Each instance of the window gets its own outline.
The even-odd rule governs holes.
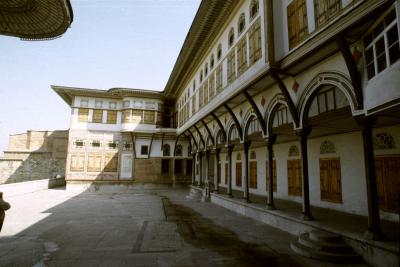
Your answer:
[[[203,70],[201,70],[200,73],[200,84],[203,80]]]
[[[177,143],[175,154],[175,156],[177,156],[181,157],[183,155],[182,151],[183,149],[182,150],[182,145],[178,144]]]
[[[128,151],[132,150],[133,146],[134,145],[130,142],[125,141],[123,145],[123,149],[124,151]]]
[[[147,124],[154,124],[155,120],[155,112],[153,111],[144,111],[144,123]]]
[[[232,28],[231,28],[228,35],[228,41],[229,47],[233,45],[235,37],[234,33],[234,29]]]
[[[399,188],[400,180],[400,156],[391,155],[393,156],[375,157],[375,166],[377,183],[378,199],[380,208],[385,211],[396,213],[400,213],[400,186]]]
[[[205,76],[209,75],[208,74],[208,65],[206,62],[205,67]]]
[[[170,156],[170,145],[168,144],[164,144],[163,147],[163,156],[168,156],[166,157]]]
[[[88,172],[99,172],[103,169],[101,169],[102,158],[101,154],[94,153],[90,153],[88,156],[87,169]]]
[[[129,100],[127,101],[123,101],[123,107],[125,108],[129,108],[130,106],[130,101]]]
[[[127,123],[131,122],[131,110],[123,110],[122,113],[122,123]]]
[[[97,108],[101,109],[103,106],[103,101],[96,100],[95,103],[95,108]]]
[[[88,100],[87,99],[84,99],[80,100],[80,107],[88,107]]]
[[[169,170],[170,160],[168,159],[162,159],[161,164],[161,173],[164,174],[169,174]]]
[[[98,140],[92,140],[90,144],[90,147],[94,149],[97,149],[101,147],[101,142]]]
[[[242,163],[240,162],[241,158],[241,157],[240,153],[237,154],[235,170],[236,170],[236,177],[235,182],[236,186],[241,187],[242,185]]]
[[[308,33],[307,15],[306,0],[293,0],[287,7],[287,12],[289,43],[289,49],[293,48],[305,38]]]
[[[94,109],[93,112],[92,119],[92,123],[102,123],[103,119],[103,110],[98,109]]]
[[[89,109],[83,108],[79,108],[78,111],[78,122],[88,122],[88,119]]]
[[[116,109],[117,105],[117,103],[115,102],[109,102],[109,108],[112,109]]]
[[[107,145],[107,148],[112,150],[113,149],[118,149],[118,142],[114,141],[109,141]]]
[[[84,171],[85,159],[85,154],[81,153],[77,153],[79,154],[72,154],[71,156],[70,167],[70,171],[73,172],[82,172]]]
[[[250,153],[249,171],[250,180],[249,187],[252,188],[257,188],[257,163],[255,150]]]
[[[261,57],[261,36],[260,19],[259,19],[250,27],[249,34],[249,55],[250,65],[251,65],[258,61]]]
[[[214,67],[214,54],[212,54],[210,58],[210,69],[213,69]]]
[[[245,35],[238,43],[237,47],[237,51],[238,69],[238,76],[245,72],[247,68],[247,40]]]
[[[208,101],[208,93],[209,89],[208,84],[208,80],[206,80],[203,85],[203,102],[205,105]]]
[[[228,84],[233,82],[235,80],[236,76],[236,72],[235,57],[235,50],[233,49],[228,55],[227,63],[228,65],[228,71],[227,69],[228,75]]]
[[[214,71],[211,75],[210,73],[209,84],[209,100],[210,100],[214,97],[215,93],[215,74]]]
[[[174,162],[174,174],[180,174],[184,173],[182,171],[182,160],[180,159],[175,159]]]
[[[217,50],[217,60],[220,60],[222,56],[222,48],[221,44],[219,44]]]
[[[398,32],[396,18],[396,12],[393,7],[389,12],[372,30],[369,34],[364,37],[365,57],[367,72],[368,79],[370,79],[385,69],[389,66],[395,63],[400,57],[400,49]]]
[[[219,65],[216,70],[216,86],[217,94],[219,94],[222,90],[222,65]]]
[[[117,122],[117,111],[108,110],[107,113],[107,123],[110,124],[116,124]]]
[[[257,0],[253,0],[250,5],[250,18],[253,19],[258,15],[259,9],[259,4]]]
[[[200,86],[198,93],[199,101],[199,107],[201,108],[203,105],[203,86]]]
[[[146,145],[142,145],[141,148],[141,155],[148,155],[148,148],[150,148]]]
[[[118,166],[118,154],[112,153],[110,153],[105,155],[105,162],[104,171],[107,172],[117,172]]]
[[[79,139],[77,140],[76,140],[73,142],[74,146],[74,148],[79,149],[83,149],[85,146],[85,142],[83,140]]]
[[[138,123],[138,124],[142,123],[143,117],[142,119],[143,115],[143,111],[141,110],[132,110],[132,122],[134,123]]]
[[[238,35],[239,35],[244,31],[246,24],[245,20],[245,16],[244,13],[242,13],[239,18],[238,25]]]
[[[315,14],[316,28],[318,28],[322,26],[328,22],[330,20],[337,16],[341,9],[341,1],[339,0],[315,0],[314,3],[314,10]]]

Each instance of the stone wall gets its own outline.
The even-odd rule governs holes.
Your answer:
[[[0,184],[5,184],[44,179],[51,179],[57,176],[64,177],[65,173],[66,156],[68,140],[68,131],[28,131],[27,133],[11,135],[9,141],[8,150],[4,152],[4,157],[0,159]]]

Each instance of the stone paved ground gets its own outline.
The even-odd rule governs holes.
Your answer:
[[[0,266],[142,266],[299,266],[336,266],[293,255],[289,248],[290,240],[294,237],[289,234],[242,216],[210,203],[197,202],[185,199],[188,190],[147,190],[130,192],[106,193],[74,193],[61,190],[44,190],[5,199],[13,206],[7,213],[0,237]]]

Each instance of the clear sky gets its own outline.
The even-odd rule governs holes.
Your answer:
[[[115,87],[124,87],[163,90],[167,81],[201,0],[72,0],[75,21],[62,37],[51,41],[23,41],[13,37],[0,36],[0,156],[7,146],[9,134],[22,133],[29,129],[37,130],[68,129],[70,110],[66,103],[50,89],[50,85],[57,85],[104,89]]]

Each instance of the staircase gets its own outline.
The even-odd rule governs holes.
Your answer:
[[[321,231],[314,230],[310,232],[306,232],[302,234],[296,238],[291,242],[291,249],[297,253],[303,256],[323,261],[338,263],[350,263],[361,262],[361,257],[354,252],[351,246],[345,243],[341,236]]]

